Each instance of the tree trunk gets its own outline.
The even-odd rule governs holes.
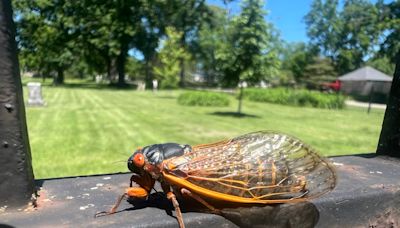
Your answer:
[[[179,85],[180,87],[184,87],[185,85],[185,64],[183,59],[181,59],[180,62],[181,71],[180,72],[180,80]]]
[[[0,207],[5,206],[9,208],[26,208],[32,197],[35,190],[31,154],[28,135],[20,74],[19,69],[17,53],[17,48],[15,40],[15,28],[12,19],[12,14],[11,1],[0,0],[0,98]]]
[[[60,85],[64,83],[64,68],[62,67],[57,67],[57,73],[54,77],[53,84],[56,85]]]
[[[112,59],[108,58],[106,60],[107,67],[106,65],[107,70],[106,68],[107,72],[107,76],[106,76],[109,81],[111,82],[111,76],[112,78],[111,73],[112,75],[111,70],[112,72],[111,68],[112,68],[111,60]]]
[[[118,77],[117,60],[116,58],[111,58],[110,65],[110,83],[116,82],[115,81]]]
[[[146,87],[148,88],[152,88],[152,79],[153,79],[151,74],[150,67],[150,60],[146,59],[145,62],[145,79]]]
[[[180,87],[184,87],[185,85],[185,62],[183,58],[181,58],[180,61],[180,67],[181,69],[180,74],[180,78],[179,85]],[[183,47],[186,51],[185,46],[186,36],[185,32],[184,32],[181,38],[181,43],[182,49]],[[185,17],[184,20],[186,19]]]
[[[78,74],[80,79],[84,79],[84,75],[83,68],[81,70],[80,68]]]
[[[123,46],[121,49],[120,53],[117,58],[117,63],[118,78],[118,85],[121,86],[126,85],[125,78],[125,65],[126,61],[127,53],[128,52],[127,47]]]
[[[42,71],[40,71],[40,72],[42,79],[42,83],[44,83],[46,79],[46,74]]]

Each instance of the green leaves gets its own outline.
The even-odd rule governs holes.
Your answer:
[[[31,1],[25,0],[18,0],[13,2],[17,16],[16,20],[17,26],[17,38],[19,43],[21,62],[25,65],[21,66],[27,70],[39,72],[45,77],[52,72],[57,72],[59,78],[55,82],[63,82],[63,73],[64,69],[71,65],[74,59],[72,53],[73,46],[68,44],[69,40],[74,36],[71,33],[71,23],[65,15],[71,5],[62,1],[50,0]]]
[[[229,106],[230,101],[228,95],[220,93],[213,92],[197,91],[189,91],[191,92],[187,92],[180,94],[177,100],[178,104],[182,105],[191,106],[209,106],[220,107]]]
[[[364,65],[366,60],[376,54],[380,36],[382,36],[382,32],[380,23],[382,15],[379,11],[379,3],[374,4],[366,0],[345,0],[343,8],[339,7],[338,0],[314,0],[310,11],[305,17],[305,21],[307,25],[307,33],[311,40],[312,45],[319,48],[322,54],[332,59],[335,65],[336,71],[341,74],[354,70]]]
[[[215,29],[214,36],[219,38],[219,42],[217,41],[211,44],[205,41],[201,44],[215,51],[210,52],[210,58],[216,62],[217,66],[211,68],[220,74],[224,84],[230,86],[236,86],[241,81],[245,80],[252,83],[257,83],[261,80],[270,80],[272,77],[277,76],[277,72],[280,66],[280,63],[277,52],[273,44],[272,25],[268,24],[264,19],[265,13],[263,10],[263,1],[259,0],[249,0],[243,2],[241,14],[228,19],[223,13],[218,14],[226,21],[225,25],[220,25],[219,29]],[[206,31],[200,34],[207,35],[211,33]]]
[[[180,42],[182,37],[183,32],[178,32],[175,28],[171,27],[167,27],[166,30],[167,37],[162,44],[162,48],[158,55],[159,65],[154,67],[153,69],[157,79],[161,81],[160,86],[162,88],[172,89],[178,87],[179,80],[180,64],[181,60],[187,60],[191,57],[182,46]]]

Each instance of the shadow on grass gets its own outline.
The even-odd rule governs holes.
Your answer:
[[[171,95],[165,95],[163,96],[156,96],[156,98],[165,99],[175,99],[178,97]]]
[[[115,84],[105,84],[85,83],[66,83],[64,84],[55,86],[55,87],[73,89],[87,89],[106,90],[133,90],[137,88],[137,86],[132,84],[121,84],[123,85]]]
[[[212,115],[227,117],[244,118],[260,118],[260,116],[250,114],[234,112],[214,112],[209,114]]]
[[[43,87],[65,88],[72,89],[85,89],[106,90],[136,90],[137,86],[133,84],[126,83],[121,85],[113,83],[114,84],[97,84],[93,82],[72,83],[68,83],[68,82],[58,85],[54,85],[51,83],[44,82],[46,83],[41,83]],[[23,87],[27,85],[27,83],[23,83]]]

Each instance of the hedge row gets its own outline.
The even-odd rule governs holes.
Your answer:
[[[335,94],[329,94],[315,91],[303,90],[298,90],[282,88],[259,89],[255,89],[246,89],[244,92],[244,98],[252,101],[274,103],[287,105],[300,106],[321,108],[332,109],[342,109],[345,105],[345,97],[341,95]]]
[[[229,99],[228,95],[214,92],[192,91],[190,92],[186,92],[182,94],[178,97],[178,103],[182,105],[193,106],[228,106],[229,104]]]

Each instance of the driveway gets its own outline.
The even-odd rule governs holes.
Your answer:
[[[361,102],[352,100],[347,100],[346,99],[345,104],[348,106],[363,107],[368,108],[369,103],[365,102]],[[373,103],[371,105],[372,108],[382,109],[386,109],[386,105],[385,104],[381,104]]]

